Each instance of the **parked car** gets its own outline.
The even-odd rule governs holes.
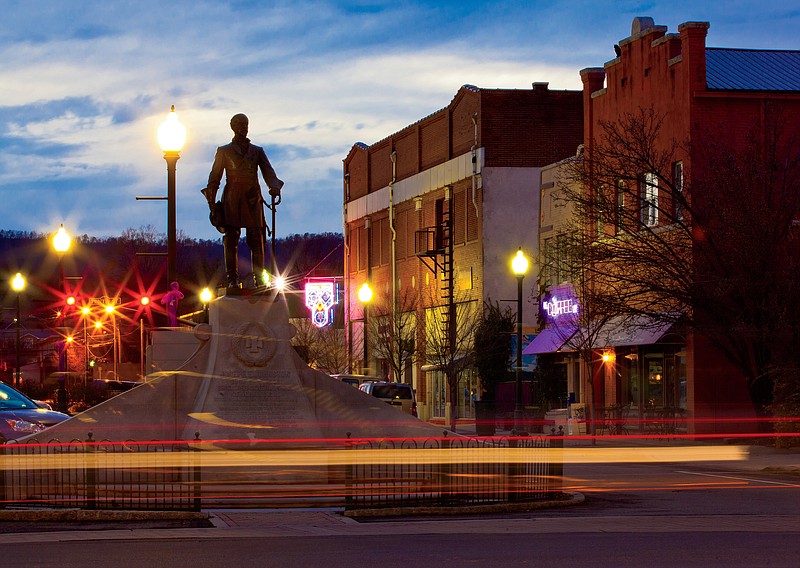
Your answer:
[[[70,417],[66,414],[43,408],[33,400],[6,384],[0,382],[0,443],[25,437],[29,435],[38,433],[48,427],[59,423]]]
[[[366,382],[360,385],[359,389],[413,416],[417,416],[417,408],[414,390],[410,384],[381,381],[375,382]]]
[[[359,388],[361,384],[368,382],[377,382],[382,381],[381,377],[375,376],[352,374],[339,374],[329,375],[333,378],[345,383],[349,384],[355,388]]]

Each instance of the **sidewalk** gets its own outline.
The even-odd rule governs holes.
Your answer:
[[[581,435],[564,435],[564,448],[667,448],[691,447],[718,448],[740,448],[745,459],[737,460],[715,461],[709,451],[709,461],[724,468],[739,471],[788,474],[800,476],[800,447],[782,449],[767,445],[752,444],[752,439],[727,438],[721,435],[719,439],[696,440],[689,437],[681,438],[657,437],[650,435],[640,435],[634,434],[611,436],[599,436],[593,440],[591,436]],[[457,421],[456,432],[464,436],[476,436],[475,421],[465,419]],[[495,436],[512,436],[512,431],[497,429]],[[546,435],[541,433],[532,433],[533,436]]]
[[[106,536],[119,532],[112,529],[139,530],[173,528],[202,531],[210,529],[204,527],[268,530],[278,534],[335,534],[354,530],[354,526],[362,526],[361,531],[383,530],[381,524],[361,525],[342,516],[340,508],[309,504],[305,508],[263,509],[228,509],[206,508],[200,513],[51,510],[12,509],[0,510],[0,533],[19,533],[20,540],[25,538],[21,533],[57,531],[74,531],[78,534],[86,534],[87,528],[101,529]],[[615,456],[623,455],[631,461],[648,461],[648,456],[659,453],[677,457],[675,463],[681,462],[681,451],[685,449],[692,460],[702,459],[692,462],[735,475],[764,473],[797,476],[800,486],[800,448],[782,449],[761,445],[737,444],[735,439],[723,439],[708,441],[645,437],[627,435],[592,438],[587,436],[563,436],[565,452],[575,451],[577,455],[601,456],[595,463],[615,463]],[[475,436],[475,421],[458,421],[457,435]],[[741,459],[718,461],[713,460],[716,451],[728,454],[739,452]],[[554,529],[568,523],[568,519],[553,522]],[[2,528],[2,523],[17,523],[17,530],[10,526]],[[497,436],[510,436],[511,431],[498,431]],[[0,540],[11,538],[12,534],[4,534]],[[573,456],[565,455],[565,462]],[[796,525],[792,530],[800,530]]]

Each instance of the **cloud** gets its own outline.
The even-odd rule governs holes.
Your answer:
[[[242,111],[250,116],[252,142],[263,146],[288,189],[279,213],[279,234],[341,230],[341,162],[355,142],[373,143],[448,105],[463,83],[485,88],[530,88],[532,81],[548,81],[552,89],[581,89],[579,69],[603,64],[613,57],[612,45],[629,34],[632,16],[650,15],[673,31],[686,20],[710,20],[709,45],[796,48],[797,10],[775,5],[755,10],[744,0],[698,2],[621,0],[610,7],[587,0],[564,2],[510,0],[502,2],[358,0],[346,3],[324,0],[229,1],[203,0],[169,5],[151,0],[124,2],[31,0],[4,6],[4,25],[0,40],[0,183],[9,229],[37,230],[61,217],[81,224],[73,231],[101,236],[144,225],[165,226],[163,202],[137,203],[135,195],[164,195],[166,188],[165,162],[155,140],[156,129],[173,103],[189,133],[177,170],[179,227],[192,237],[217,239],[219,235],[208,223],[206,205],[198,191],[206,182],[216,147],[230,140],[229,118]]]

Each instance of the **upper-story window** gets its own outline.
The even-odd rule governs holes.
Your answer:
[[[641,209],[641,216],[642,224],[649,227],[653,227],[658,225],[658,179],[656,173],[645,173],[640,183]]]
[[[674,189],[673,204],[673,213],[675,221],[682,221],[684,217],[683,202],[684,174],[682,161],[673,162],[672,169],[672,177]]]
[[[624,231],[625,207],[625,184],[624,180],[618,180],[616,188],[616,204],[615,225],[617,233]]]

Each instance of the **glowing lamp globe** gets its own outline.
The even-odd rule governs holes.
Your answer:
[[[359,301],[363,304],[369,303],[373,296],[372,290],[368,284],[364,283],[359,289],[357,294]]]
[[[71,245],[71,237],[66,231],[62,224],[54,236],[52,242],[55,250],[60,253],[64,253],[68,251]]]
[[[525,275],[528,269],[529,265],[528,259],[526,258],[521,249],[518,250],[511,263],[513,273],[519,277]]]
[[[186,140],[186,129],[180,122],[175,112],[174,105],[172,105],[171,110],[168,114],[166,120],[158,127],[157,136],[159,145],[164,152],[180,152]]]
[[[12,289],[16,292],[20,292],[24,289],[26,285],[26,281],[24,277],[20,273],[16,273],[11,282]]]

